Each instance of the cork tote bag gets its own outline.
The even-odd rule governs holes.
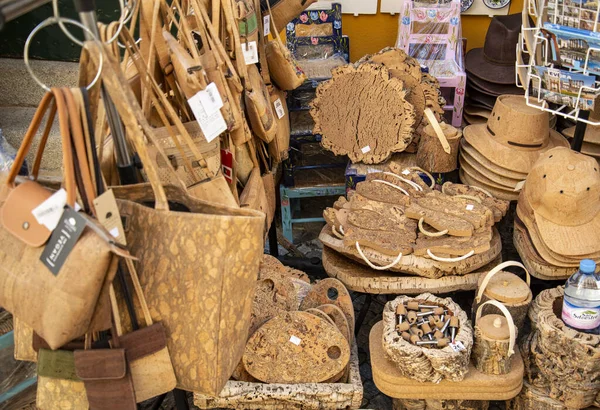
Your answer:
[[[264,14],[262,15],[271,14],[271,20],[275,25],[277,27],[284,27],[292,20],[300,15],[304,10],[317,1],[318,0],[261,0],[261,8]],[[272,8],[269,10],[268,5]]]
[[[104,52],[103,82],[113,100],[146,171],[149,183],[113,188],[119,207],[131,254],[138,258],[136,267],[152,320],[162,322],[166,332],[167,342],[179,388],[212,395],[218,395],[242,357],[248,330],[255,283],[263,250],[262,230],[266,216],[260,212],[216,205],[191,197],[181,186],[161,185],[154,163],[150,160],[144,138],[154,139],[154,134],[130,88],[123,86],[125,79],[114,59]],[[163,160],[169,162],[163,152]]]

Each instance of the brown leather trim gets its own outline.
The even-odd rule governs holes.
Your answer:
[[[100,349],[96,350],[76,350],[74,354],[76,371],[77,376],[84,381],[89,380],[103,380],[120,379],[126,376],[127,370],[127,364],[125,356],[125,349]]]

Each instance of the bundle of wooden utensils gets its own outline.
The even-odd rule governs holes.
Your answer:
[[[458,317],[454,316],[452,312],[442,306],[427,304],[422,304],[417,301],[410,301],[405,304],[399,304],[396,309],[397,321],[396,329],[403,339],[415,345],[433,348],[441,348],[445,347],[450,343],[454,343],[460,323]]]

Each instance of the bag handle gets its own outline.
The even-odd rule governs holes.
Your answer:
[[[273,85],[270,76],[268,62],[266,56],[266,45],[265,41],[263,21],[258,12],[257,16],[258,34],[258,52],[260,65],[261,69],[260,71],[265,85],[269,86]],[[254,0],[254,4],[255,10],[260,10],[260,0]],[[267,104],[271,104],[270,100]]]
[[[514,348],[516,340],[516,330],[512,316],[508,309],[501,303],[495,300],[489,300],[479,306],[476,313],[475,324],[476,326],[481,316],[483,306],[488,305],[492,305],[498,308],[503,314],[506,318],[509,329],[509,344],[508,355],[510,356],[514,354]]]
[[[153,322],[139,279],[136,269],[133,263],[130,259],[126,259],[127,268],[130,274],[135,291],[142,310],[147,327],[151,326]],[[122,325],[115,293],[114,286],[111,285],[110,290],[110,297],[112,309],[114,313],[115,328],[119,337],[123,335]]]
[[[282,41],[280,37],[280,34],[278,28],[276,27],[275,20],[273,17],[273,15],[270,4],[270,0],[266,0],[269,13],[269,18],[272,28],[274,31],[274,36],[279,43],[284,47],[287,48]],[[264,34],[264,29],[263,32]]]
[[[153,104],[166,127],[172,139],[179,151],[191,174],[195,174],[196,169],[192,167],[188,157],[185,153],[166,116],[168,114],[182,138],[190,149],[203,170],[205,176],[211,178],[215,176],[213,172],[209,169],[206,161],[171,105],[152,76],[147,73],[144,68],[145,66],[143,58],[128,29],[124,27],[121,33],[121,38],[127,46],[140,73],[140,79],[142,83],[149,91]],[[154,137],[153,133],[146,133],[148,137],[160,152],[162,149]],[[165,155],[164,159],[170,164]],[[199,182],[206,178],[201,178]],[[166,110],[166,115],[164,109]]]
[[[491,270],[487,273],[482,281],[475,299],[476,303],[480,303],[483,295],[484,291],[492,277],[497,273],[508,267],[513,266],[522,268],[526,274],[526,282],[529,287],[530,285],[530,275],[526,267],[522,263],[515,261],[507,261],[498,265]]]
[[[63,152],[64,182],[67,195],[67,204],[73,207],[75,205],[77,190],[75,183],[73,156],[71,148],[68,112],[65,102],[60,89],[52,88],[51,91],[46,93],[42,99],[19,148],[12,166],[8,174],[6,185],[11,188],[15,188],[15,180],[18,173],[24,162],[26,156],[30,149],[36,134],[50,105],[55,104],[52,108],[34,163],[35,173],[33,178],[37,179],[37,174],[39,170],[44,149],[51,129],[55,114],[58,113],[59,124],[61,136]]]
[[[238,67],[238,73],[243,82],[244,87],[247,92],[252,92],[252,87],[248,78],[248,72],[242,50],[239,29],[237,26],[233,12],[232,0],[223,0],[223,8],[226,19],[227,26],[227,30],[233,32],[233,39],[235,54],[235,60]],[[191,0],[197,2],[197,0]]]

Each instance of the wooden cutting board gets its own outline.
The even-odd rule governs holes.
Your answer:
[[[325,381],[337,375],[344,370],[349,361],[350,355],[350,348],[348,342],[335,326],[316,316],[305,312],[288,312],[270,320],[254,333],[247,343],[243,358],[244,366],[252,376],[266,383],[316,383]]]
[[[351,334],[354,334],[354,329],[355,321],[354,310],[351,298],[348,291],[345,287],[343,283],[336,279],[330,278],[317,282],[312,288],[303,301],[300,310],[305,310],[309,308],[316,308],[325,304],[332,304],[338,307],[344,313],[350,329]]]

